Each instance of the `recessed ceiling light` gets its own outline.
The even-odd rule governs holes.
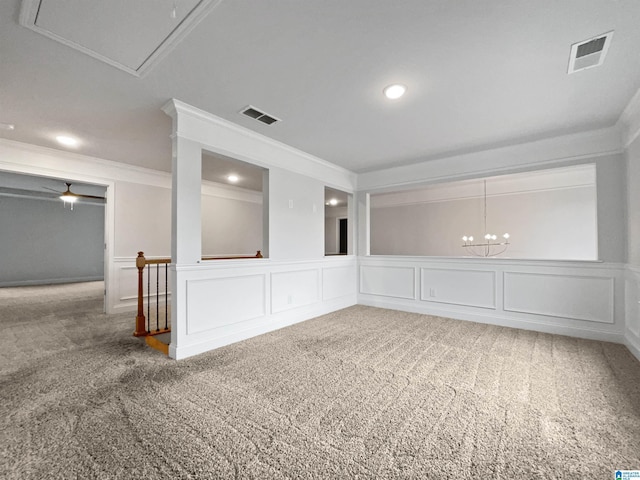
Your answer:
[[[227,179],[228,181],[234,183],[238,182],[239,178],[237,175],[232,174],[227,177]]]
[[[60,135],[56,136],[56,140],[61,144],[65,146],[74,147],[78,145],[78,140],[72,137]]]
[[[338,204],[338,200],[334,198],[329,200],[329,204],[332,206],[334,206]]]
[[[397,99],[403,96],[407,89],[406,85],[398,84],[393,84],[384,88],[383,92],[387,98],[392,99]]]
[[[15,125],[14,124],[10,124],[0,123],[0,130],[12,131],[15,129]]]

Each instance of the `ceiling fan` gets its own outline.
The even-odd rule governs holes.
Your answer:
[[[52,191],[60,195],[59,198],[63,200],[66,205],[68,201],[71,205],[72,210],[74,202],[80,198],[94,199],[101,200],[105,200],[105,197],[92,195],[80,194],[75,193],[70,190],[72,184],[69,182],[65,182],[67,189],[63,192],[58,191],[54,189],[46,187],[42,187],[48,190]]]

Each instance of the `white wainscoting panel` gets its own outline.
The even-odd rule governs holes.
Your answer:
[[[614,320],[614,279],[600,277],[538,273],[526,273],[504,272],[504,310],[508,311],[612,324]]]
[[[625,294],[626,306],[625,310],[626,316],[626,329],[640,341],[640,268],[629,266],[627,270],[627,274],[625,284]]]
[[[365,294],[391,297],[407,299],[415,299],[415,268],[411,267],[379,266],[361,266],[360,271],[360,293]]]
[[[484,308],[496,309],[496,271],[421,268],[421,300],[426,301]]]
[[[184,298],[172,304],[172,338],[169,350],[170,358],[181,359],[341,309],[357,304],[356,273],[356,257],[306,261],[276,261],[269,259],[211,262],[194,265],[174,266],[175,282],[173,298]],[[339,278],[343,275],[352,279],[351,293],[325,300],[322,290],[323,284],[323,273],[325,269],[331,271],[328,277]],[[327,292],[331,298],[336,293]]]
[[[120,302],[126,302],[132,300],[137,299],[137,284],[138,270],[135,265],[131,265],[119,266],[118,271],[118,291],[117,300]]]
[[[186,284],[187,310],[187,335],[190,335],[260,317],[266,315],[265,292],[265,274],[195,280],[187,280]]]
[[[543,332],[622,343],[635,339],[640,347],[640,337],[634,334],[635,321],[625,316],[625,278],[628,290],[631,276],[622,264],[590,261],[551,261],[449,257],[375,256],[359,256],[360,282],[358,304],[400,310]],[[420,272],[415,277],[417,298],[410,298],[413,286],[411,271]]]
[[[324,268],[322,281],[323,300],[330,300],[356,294],[357,281],[356,272],[354,268],[344,266],[346,267],[332,267]]]
[[[320,272],[318,269],[289,272],[279,272],[271,274],[271,307],[272,313],[275,313],[315,303],[319,301],[319,280]]]

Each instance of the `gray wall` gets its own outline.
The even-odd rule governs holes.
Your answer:
[[[71,212],[69,205],[64,209],[62,201],[0,196],[0,286],[55,283],[104,279],[104,205],[77,202]]]
[[[572,188],[495,196],[487,199],[488,231],[501,237],[503,233],[510,233],[512,245],[502,256],[516,258],[547,259],[570,259],[597,260],[595,188],[591,187]],[[371,209],[371,254],[387,255],[465,256],[470,254],[461,245],[462,235],[473,235],[476,241],[483,239],[483,198],[473,198]]]
[[[628,217],[627,230],[627,249],[628,263],[636,267],[640,267],[640,137],[637,137],[633,143],[628,148],[626,154],[627,178],[627,213]]]
[[[625,158],[623,154],[609,155],[596,159],[597,175],[598,228],[599,259],[606,262],[615,262],[622,263],[626,262],[627,255],[626,228],[627,224],[626,205],[626,173]]]
[[[202,255],[254,255],[257,250],[262,250],[263,223],[263,213],[262,204],[251,202],[203,195],[202,200]]]

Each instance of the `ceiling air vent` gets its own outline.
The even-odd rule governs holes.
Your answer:
[[[571,48],[570,58],[568,72],[569,74],[601,65],[604,61],[607,52],[614,32],[612,31],[585,41],[573,44]]]
[[[277,122],[281,121],[281,120],[263,112],[259,110],[254,107],[249,105],[243,109],[240,113],[268,125],[271,125]]]

